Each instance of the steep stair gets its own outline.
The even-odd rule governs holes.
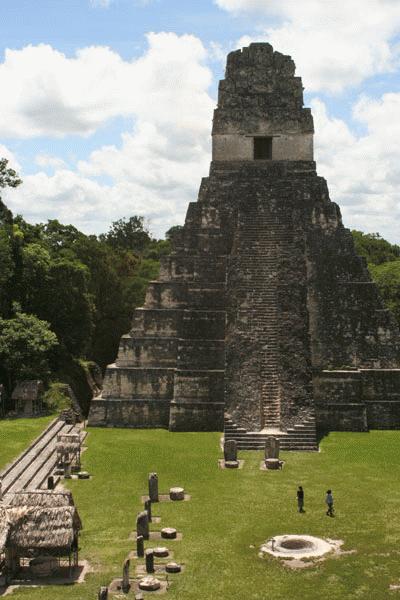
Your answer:
[[[269,430],[263,430],[259,432],[250,432],[234,423],[229,416],[225,416],[224,431],[224,440],[236,440],[239,450],[260,450],[264,449],[267,438],[273,436],[280,440],[280,450],[305,451],[317,451],[318,447],[316,433],[315,417],[312,415],[301,423],[289,428],[285,432],[273,429]]]
[[[256,203],[252,206],[247,206],[240,216],[240,250],[239,254],[240,268],[243,275],[240,287],[243,293],[251,303],[251,323],[249,334],[260,342],[260,407],[262,426],[270,428],[280,428],[281,418],[281,390],[279,373],[278,322],[279,317],[278,304],[278,291],[279,258],[288,253],[288,247],[292,241],[290,222],[280,222],[271,214],[266,205]]]

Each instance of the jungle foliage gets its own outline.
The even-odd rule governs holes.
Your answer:
[[[135,216],[117,221],[111,225],[109,232],[98,236],[84,234],[72,225],[65,225],[55,220],[32,225],[18,215],[14,216],[0,199],[0,381],[9,393],[17,379],[33,377],[48,380],[60,379],[72,385],[81,403],[86,404],[84,397],[90,394],[81,377],[80,359],[93,361],[103,368],[115,359],[120,336],[129,330],[133,309],[142,304],[148,280],[158,276],[160,256],[169,251],[169,241],[153,239],[145,225],[143,217]],[[5,160],[0,160],[0,187],[16,187],[21,181]]]
[[[400,325],[400,246],[390,243],[384,239],[377,233],[366,234],[359,231],[352,231],[353,238],[357,253],[366,259],[371,276],[377,285],[387,308],[391,309]]]

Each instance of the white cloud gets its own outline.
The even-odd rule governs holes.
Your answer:
[[[211,81],[211,73],[202,63],[206,56],[206,52],[199,39],[190,35],[178,36],[172,33],[148,34],[149,50],[144,56],[131,62],[122,60],[117,53],[106,47],[89,47],[77,51],[73,59],[47,45],[28,46],[20,50],[6,50],[4,63],[0,65],[0,136],[27,138],[41,136],[61,137],[73,134],[84,136],[90,135],[108,120],[117,116],[146,116],[152,119],[163,120],[166,114],[181,113],[183,119],[196,119],[196,109],[202,115],[209,105],[209,100],[206,90]],[[188,107],[187,101],[195,103]]]
[[[367,128],[367,134],[356,137],[342,120],[331,118],[327,113],[325,105],[319,100],[313,100],[312,105],[316,131],[316,154],[319,172],[327,178],[332,199],[340,204],[346,226],[369,232],[379,232],[393,242],[399,242],[400,216],[400,152],[398,142],[400,134],[400,94],[384,94],[381,99],[375,100],[365,97],[361,98],[356,104],[353,111],[355,118]]]
[[[9,167],[19,172],[20,172],[21,168],[21,167],[14,153],[9,150],[5,145],[1,144],[0,145],[0,158],[6,158],[9,162],[8,167]]]
[[[214,0],[221,8],[234,13],[255,11],[258,35],[245,36],[240,41],[240,45],[246,45],[251,41],[269,41],[275,49],[293,56],[308,91],[320,91],[339,92],[347,87],[357,85],[366,78],[376,74],[392,71],[398,64],[398,47],[390,45],[393,37],[400,32],[400,2],[396,0],[348,0],[344,2],[332,0]]]
[[[10,208],[15,212],[21,212],[32,221],[54,218],[73,223],[87,231],[104,231],[114,219],[135,214],[149,216],[155,231],[160,234],[172,225],[183,221],[188,202],[196,199],[201,176],[207,174],[210,151],[210,136],[213,102],[207,91],[212,79],[210,70],[203,65],[207,51],[195,36],[162,33],[148,35],[149,48],[143,56],[131,63],[125,62],[115,53],[105,48],[91,48],[80,51],[75,59],[69,59],[49,47],[38,48],[49,59],[45,65],[43,77],[46,102],[57,116],[48,117],[48,112],[39,110],[35,91],[30,99],[29,126],[20,124],[21,132],[45,130],[48,134],[74,133],[77,122],[86,133],[114,114],[132,115],[132,129],[122,135],[120,146],[110,145],[98,149],[78,164],[77,172],[67,168],[57,158],[41,155],[35,157],[38,165],[57,169],[52,176],[41,173],[24,177],[24,185],[10,195]],[[16,113],[13,127],[20,114]],[[28,58],[32,49],[28,47],[27,52]]]
[[[112,1],[113,0],[90,0],[90,4],[94,7],[108,8],[110,5]]]
[[[65,161],[57,157],[55,157],[45,154],[38,154],[35,158],[35,162],[38,166],[46,168],[47,167],[57,169],[66,167]]]

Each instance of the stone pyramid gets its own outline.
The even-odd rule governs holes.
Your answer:
[[[92,401],[89,419],[91,426],[162,427],[175,431],[223,430],[225,421],[225,437],[238,439],[240,448],[261,448],[267,435],[275,433],[284,448],[315,449],[317,429],[361,430],[400,427],[400,334],[393,316],[384,306],[363,259],[356,254],[350,232],[343,226],[339,207],[330,200],[326,181],[317,175],[313,155],[313,121],[310,109],[303,107],[303,88],[292,58],[276,52],[264,42],[228,54],[225,79],[220,82],[218,103],[213,120],[213,154],[209,177],[202,180],[197,201],[189,204],[184,227],[174,237],[172,254],[162,260],[159,279],[149,284],[144,307],[135,310],[131,331],[122,337],[116,362],[107,368],[102,395]]]

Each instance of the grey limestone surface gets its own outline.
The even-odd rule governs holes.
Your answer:
[[[208,176],[202,180],[197,201],[189,204],[184,227],[172,236],[172,253],[162,259],[159,279],[149,284],[143,308],[135,310],[130,332],[122,337],[116,362],[107,369],[102,396],[93,400],[88,423],[99,426],[162,427],[175,431],[223,430],[225,412],[231,418],[224,437],[240,440],[240,447],[263,447],[265,440],[252,434],[274,429],[283,449],[316,449],[316,428],[364,431],[370,428],[400,428],[400,335],[395,319],[385,307],[363,259],[357,256],[350,231],[343,226],[339,207],[331,201],[326,180],[318,176],[312,150],[313,122],[311,111],[303,106],[303,89],[292,58],[274,51],[269,44],[253,44],[228,55],[225,79],[220,82],[218,104],[213,121],[213,159]],[[256,158],[255,150],[260,137],[271,145],[271,157]]]

